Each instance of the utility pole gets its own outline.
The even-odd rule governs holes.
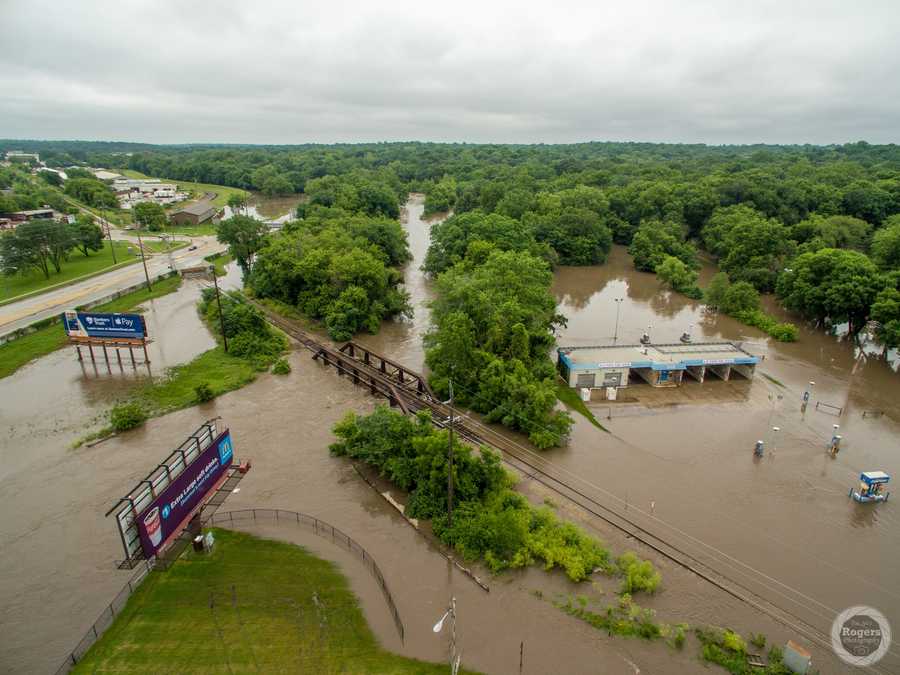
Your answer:
[[[147,286],[148,290],[152,290],[151,284],[145,258],[143,245],[141,239],[139,232],[138,235],[138,240],[145,276]]]
[[[220,298],[220,293],[217,281],[217,276],[213,265],[212,275],[213,273],[214,284],[218,309],[220,317],[220,323],[223,339],[225,352],[228,353],[228,345],[223,313]]]
[[[449,381],[449,392],[450,396],[449,401],[450,418],[449,423],[448,462],[448,528],[452,528],[453,496],[454,491],[453,472],[453,435],[454,419],[455,415],[453,405],[453,388],[452,377]],[[452,604],[455,605],[455,599]]]
[[[102,217],[102,222],[105,223],[107,236],[109,240],[114,263],[117,264],[117,260],[115,250],[114,243],[111,236],[111,230],[109,222],[105,217]]]

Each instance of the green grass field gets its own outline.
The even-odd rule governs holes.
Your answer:
[[[23,366],[35,359],[50,353],[66,345],[67,339],[61,324],[58,322],[41,328],[34,332],[0,346],[0,378],[7,377]],[[180,277],[174,276],[153,283],[152,291],[147,291],[146,288],[127,294],[117,299],[94,308],[93,311],[102,312],[122,312],[130,310],[148,300],[168,294],[178,289],[181,283]]]
[[[104,241],[104,249],[86,257],[79,251],[75,250],[71,252],[69,261],[64,261],[61,266],[61,272],[57,273],[51,268],[50,278],[45,278],[41,271],[31,268],[24,273],[18,272],[13,277],[6,276],[0,277],[0,301],[6,300],[75,279],[82,276],[98,272],[114,267],[112,252],[109,241]],[[127,254],[128,243],[116,240],[115,247],[118,264],[130,264],[134,262],[134,257]]]
[[[210,256],[206,256],[204,259],[214,265],[215,271],[217,276],[224,276],[226,273],[226,266],[233,261],[231,254],[227,252],[216,254]]]
[[[259,372],[250,360],[236,357],[226,353],[221,345],[201,354],[188,363],[172,368],[163,380],[154,382],[139,390],[135,396],[153,416],[190,406],[196,404],[195,387],[203,383],[207,384],[216,396],[239,388],[253,381]]]
[[[216,543],[211,554],[187,553],[167,571],[150,573],[109,628],[75,668],[74,673],[216,673],[221,672],[304,673],[363,673],[422,674],[447,672],[447,665],[427,663],[389,653],[379,646],[347,581],[332,563],[313,556],[300,547],[227,530],[214,529]]]

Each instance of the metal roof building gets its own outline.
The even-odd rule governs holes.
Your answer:
[[[562,347],[557,350],[558,369],[569,386],[581,388],[626,387],[635,374],[655,387],[678,386],[686,373],[701,382],[705,380],[707,373],[711,372],[724,380],[728,380],[734,372],[751,379],[759,359],[730,342],[713,342],[709,343],[689,343],[571,347]]]

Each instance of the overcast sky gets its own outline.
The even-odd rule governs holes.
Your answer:
[[[0,0],[0,137],[119,140],[165,143],[198,142],[282,143],[399,140],[494,142],[569,142],[591,140],[635,140],[715,143],[900,142],[900,0],[741,1],[629,0],[568,3],[559,0],[507,3],[480,1],[417,2],[316,0],[266,1]]]

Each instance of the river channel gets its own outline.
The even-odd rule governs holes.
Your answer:
[[[290,526],[257,525],[258,533],[296,541],[337,562],[351,580],[374,630],[385,647],[411,656],[440,661],[446,654],[446,640],[430,632],[451,594],[457,596],[464,664],[489,673],[517,673],[524,642],[524,673],[708,673],[691,647],[679,653],[663,645],[606,636],[553,608],[550,600],[581,592],[613,599],[615,582],[599,577],[596,584],[574,587],[558,574],[535,569],[489,578],[489,595],[452,567],[342,460],[329,456],[330,427],[348,411],[371,411],[373,400],[298,349],[289,357],[294,371],[284,378],[266,374],[250,385],[207,404],[148,421],[144,428],[90,448],[70,446],[127,387],[132,374],[83,371],[70,350],[59,350],[0,381],[0,498],[5,507],[0,526],[0,603],[0,672],[48,672],[57,666],[129,577],[114,568],[121,544],[105,511],[202,421],[219,414],[232,430],[237,456],[253,458],[253,469],[224,508],[277,507],[313,514],[349,533],[377,560],[394,595],[408,634],[402,645],[378,592],[363,566]],[[660,290],[654,276],[635,272],[623,248],[615,248],[606,266],[558,269],[553,289],[568,325],[559,337],[560,345],[601,344],[613,338],[617,298],[621,298],[618,341],[634,341],[649,324],[655,341],[673,341],[693,323],[694,339],[728,339],[765,358],[754,381],[690,383],[673,392],[635,385],[613,406],[592,405],[608,433],[577,416],[570,444],[544,455],[641,524],[763,597],[827,632],[834,614],[853,604],[872,604],[900,626],[900,521],[893,500],[871,508],[846,499],[860,469],[883,469],[896,476],[900,415],[898,375],[884,359],[857,352],[848,343],[804,327],[796,345],[773,344],[758,331],[705,312],[701,305]],[[526,479],[518,486],[536,502],[553,497],[559,511],[608,541],[615,551],[632,548],[654,560],[664,575],[664,590],[639,602],[658,610],[661,621],[718,622],[746,633],[763,631],[780,644],[797,634],[547,492]],[[421,198],[414,196],[403,211],[414,259],[405,270],[415,314],[412,320],[385,325],[379,334],[359,339],[412,368],[422,369],[430,282],[419,270],[429,239]],[[154,369],[185,361],[214,343],[193,309],[200,287],[191,281],[177,293],[153,301]],[[845,408],[840,418],[810,408],[800,413],[800,397],[808,380],[816,381],[813,398]],[[763,461],[753,461],[752,443],[775,425],[781,430]],[[845,448],[833,460],[823,449],[834,423],[840,423]],[[825,649],[813,649],[822,673],[846,671]],[[883,672],[900,672],[897,647],[880,665]],[[230,269],[228,282],[239,284],[239,271]]]

